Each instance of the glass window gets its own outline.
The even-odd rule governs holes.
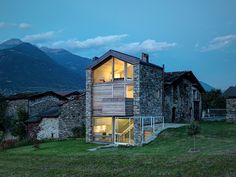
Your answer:
[[[94,70],[94,82],[97,83],[111,82],[112,80],[112,59],[109,60],[105,63]]]
[[[133,65],[132,65],[128,63],[127,64],[127,78],[128,80],[132,80],[133,78]]]
[[[108,142],[112,142],[112,117],[95,117],[93,118],[94,122],[93,130],[94,136],[94,140],[97,141]]]
[[[125,67],[125,62],[124,62],[120,60],[115,58],[114,61],[114,81],[119,80],[124,80],[124,75],[125,75],[124,71]]]
[[[133,98],[133,85],[127,85],[126,88],[126,98]]]

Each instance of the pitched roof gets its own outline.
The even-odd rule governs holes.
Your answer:
[[[25,93],[21,93],[13,95],[7,97],[7,100],[11,100],[9,101],[14,100],[27,99],[29,100],[42,97],[50,95],[53,95],[57,97],[62,100],[67,100],[67,98],[52,91],[49,91],[45,92],[37,92]]]
[[[67,97],[73,95],[80,95],[84,93],[85,92],[79,91],[69,91],[65,92],[55,92],[58,94],[62,96]]]
[[[159,66],[154,64],[145,62],[140,59],[140,58],[133,56],[117,51],[113,50],[110,50],[107,52],[99,58],[93,61],[92,64],[86,69],[92,69],[96,67],[97,66],[98,66],[111,57],[115,57],[121,60],[134,65],[135,64],[140,64],[147,65],[160,68],[161,69],[163,68]]]
[[[223,93],[224,97],[229,98],[236,98],[236,86],[232,86],[230,87]]]
[[[202,86],[198,80],[192,72],[193,71],[179,71],[175,72],[165,72],[164,79],[165,84],[166,86],[171,85],[177,83],[183,78],[184,78],[190,81],[195,84],[195,87],[199,89],[200,92],[205,92],[204,88]]]
[[[60,115],[60,111],[59,106],[55,106],[53,107],[52,107],[45,111],[41,113],[30,116],[30,117],[26,122],[28,123],[39,122],[43,119],[41,118],[56,118]]]

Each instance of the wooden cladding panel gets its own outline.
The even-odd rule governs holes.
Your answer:
[[[118,116],[132,115],[133,113],[133,99],[127,98],[125,98],[125,88],[124,84],[99,84],[93,86],[93,116],[105,116],[120,115]]]

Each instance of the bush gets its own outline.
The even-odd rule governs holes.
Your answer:
[[[26,138],[26,134],[27,134],[26,130],[26,126],[25,122],[28,118],[29,117],[27,112],[23,110],[18,110],[17,114],[18,116],[19,117],[15,120],[14,121],[14,122],[12,130],[12,135],[14,136],[18,136],[20,140],[24,140],[22,139]]]
[[[74,127],[72,130],[73,136],[77,138],[84,138],[85,136],[86,131],[85,126],[84,124],[79,127]]]

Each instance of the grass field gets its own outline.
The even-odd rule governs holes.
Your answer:
[[[142,147],[124,147],[100,150],[93,152],[86,151],[89,148],[95,147],[98,145],[91,144],[87,144],[82,140],[71,140],[54,142],[50,142],[42,144],[40,150],[34,151],[31,146],[27,146],[11,149],[4,151],[0,151],[0,176],[50,176],[110,176],[172,176],[184,176],[188,177],[193,176],[201,176],[205,177],[210,176],[216,177],[217,176],[236,176],[236,125],[234,124],[212,122],[210,123],[201,123],[201,132],[196,139],[197,147],[201,151],[197,153],[189,153],[188,151],[192,146],[193,142],[192,138],[187,136],[187,131],[186,127],[175,129],[170,129],[165,131],[153,142]]]

